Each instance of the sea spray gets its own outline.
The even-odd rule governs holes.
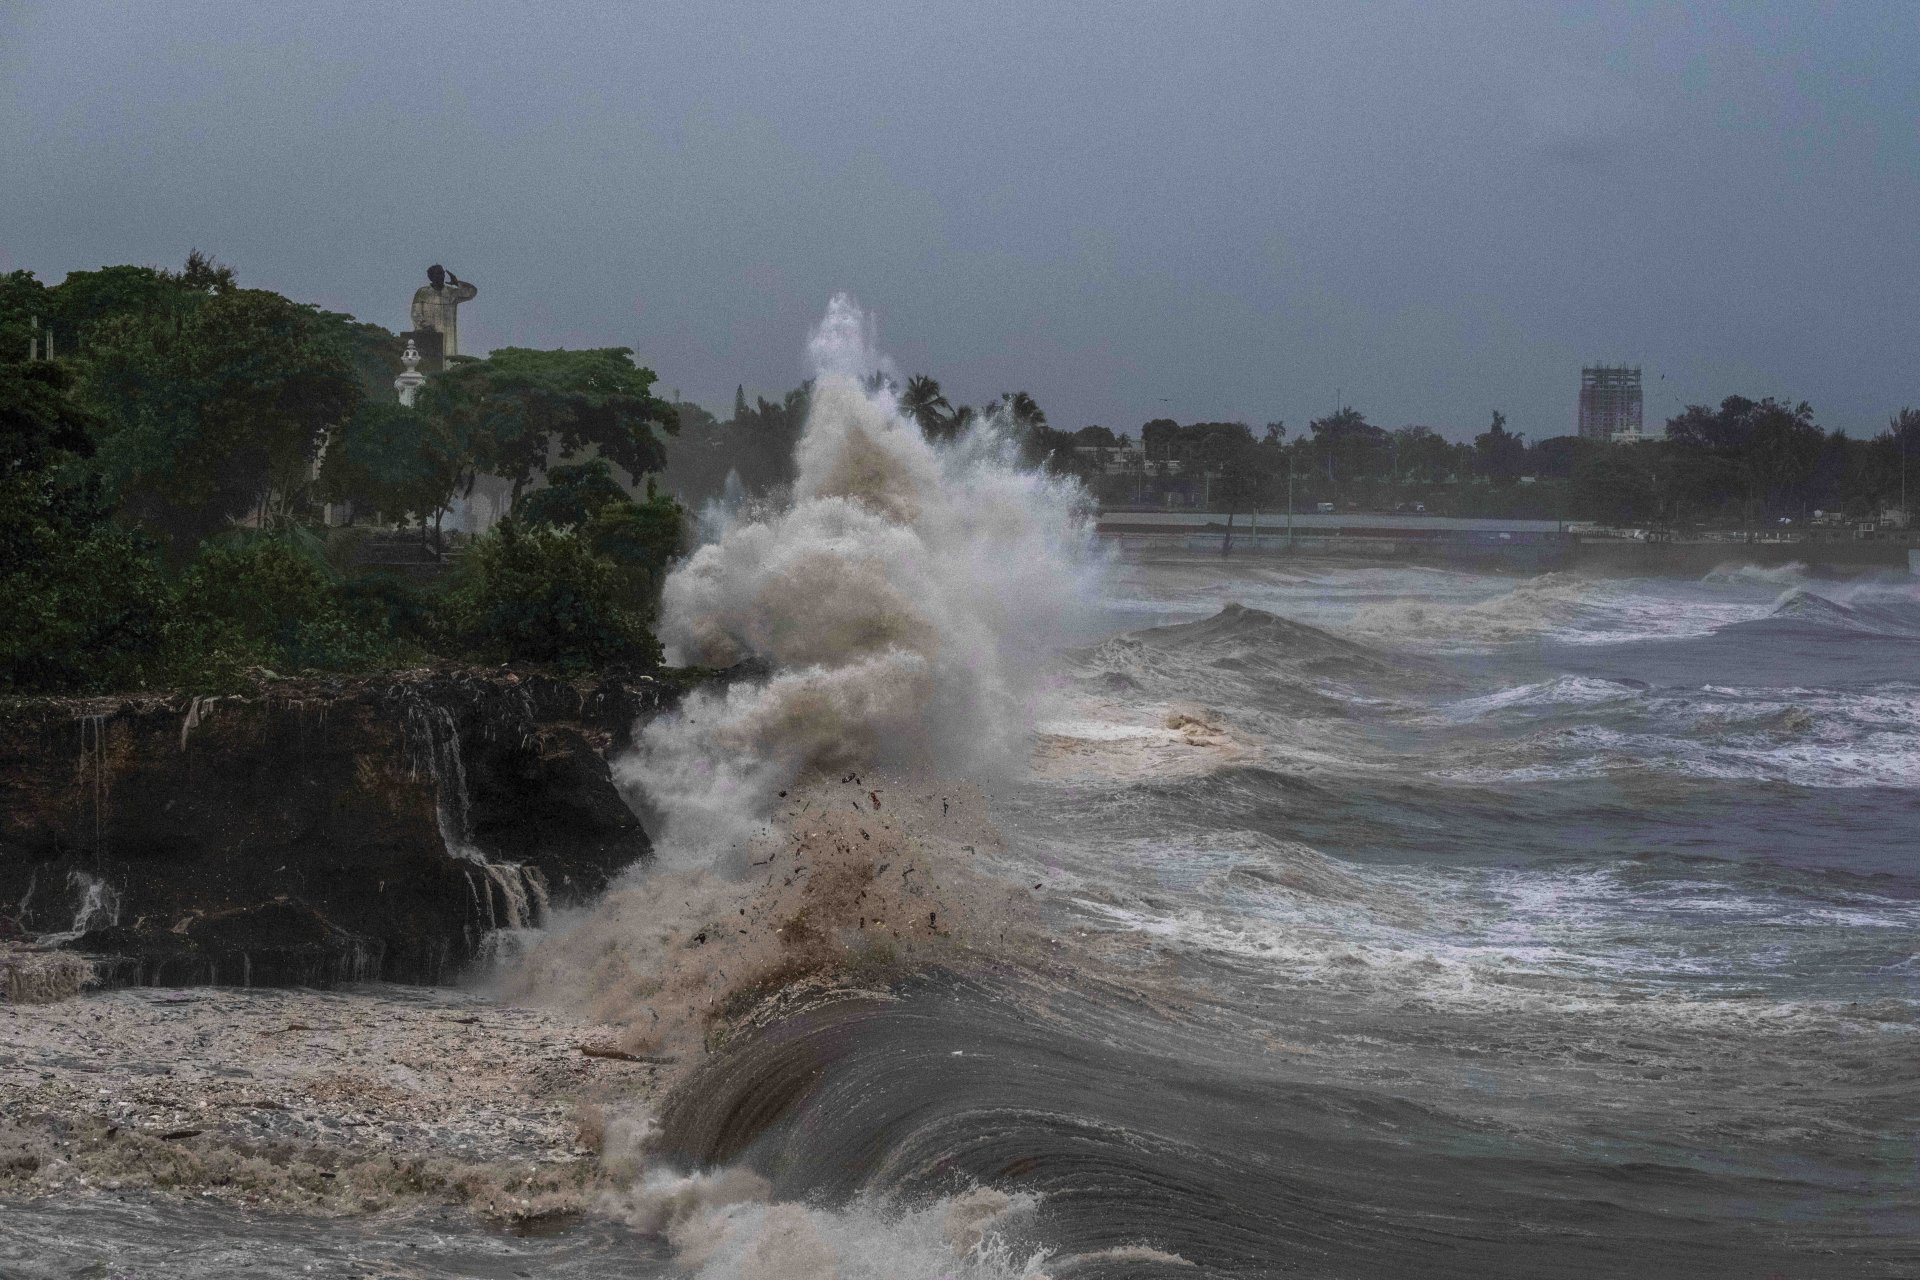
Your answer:
[[[1092,540],[1084,492],[1076,483],[1021,468],[1008,426],[991,419],[950,445],[933,446],[870,374],[885,367],[873,348],[871,323],[846,295],[838,295],[809,343],[817,374],[789,503],[770,510],[734,503],[711,513],[714,537],[669,577],[663,593],[662,636],[675,660],[717,666],[757,657],[776,669],[769,679],[691,698],[680,715],[651,724],[620,775],[664,817],[663,852],[677,865],[702,865],[743,846],[779,789],[807,769],[846,770],[868,763],[975,776],[1018,760],[1030,722],[1032,658],[1061,642],[1092,595]]]
[[[526,959],[509,989],[629,1024],[631,1050],[698,1051],[711,1019],[801,978],[848,971],[893,972],[984,944],[1001,950],[1025,910],[977,860],[999,844],[974,778],[1025,757],[1039,657],[1065,637],[1098,572],[1080,486],[1022,468],[1006,425],[989,422],[948,445],[933,446],[867,374],[881,367],[864,314],[839,295],[810,342],[817,377],[788,500],[758,507],[738,499],[710,510],[716,534],[668,579],[662,611],[662,634],[677,660],[723,666],[754,657],[773,669],[768,678],[690,697],[678,714],[649,724],[615,776],[662,821],[658,862],[633,874]]]

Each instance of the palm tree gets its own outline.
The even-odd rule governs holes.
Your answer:
[[[937,440],[953,434],[954,420],[951,416],[952,406],[942,392],[938,381],[928,375],[915,375],[909,378],[906,388],[900,398],[901,411],[917,423],[928,440]]]
[[[1030,430],[1047,427],[1047,419],[1044,412],[1026,391],[1002,393],[1001,404],[1012,423],[1024,429]]]

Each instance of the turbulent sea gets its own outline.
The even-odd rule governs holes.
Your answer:
[[[977,1182],[1035,1196],[1028,1239],[1052,1251],[1049,1274],[1385,1276],[1888,1276],[1920,1274],[1920,863],[1920,594],[1910,582],[1830,583],[1734,569],[1697,582],[1538,578],[1180,558],[1125,564],[1107,604],[1113,636],[1074,653],[1057,688],[1038,775],[998,798],[1018,874],[1040,885],[1069,979],[930,980],[911,1000],[817,1013],[718,1066],[684,1138],[701,1158],[752,1161],[789,1197],[856,1197]]]
[[[1920,593],[1910,581],[1818,582],[1795,571],[1728,570],[1698,581],[1494,577],[1438,570],[1141,555],[1114,565],[1081,641],[1057,655],[1037,694],[1033,766],[993,792],[1003,844],[990,874],[1034,889],[1050,961],[965,972],[935,967],[893,994],[804,1007],[711,1060],[663,1118],[665,1145],[680,1168],[752,1168],[773,1184],[767,1215],[804,1214],[804,1239],[846,1276],[1909,1276],[1920,1272],[1920,865]],[[806,1259],[687,1258],[608,1220],[535,1240],[489,1235],[448,1216],[328,1226],[224,1210],[93,1203],[12,1207],[15,1230],[113,1241],[124,1270],[24,1270],[33,1275],[166,1273],[199,1250],[192,1272],[442,1276],[817,1275]],[[993,1251],[952,1252],[952,1206],[978,1187],[1007,1193]]]
[[[330,1223],[137,1198],[7,1205],[0,1273],[30,1275],[698,1276],[769,1280],[1043,1277],[1920,1276],[1920,590],[1912,579],[1838,581],[1730,566],[1699,581],[1494,576],[1429,568],[1137,551],[1109,556],[1090,539],[1073,487],[1027,473],[991,430],[936,447],[870,391],[871,333],[839,300],[812,345],[819,374],[792,495],[770,508],[709,511],[703,546],[667,583],[662,633],[683,661],[762,661],[770,676],[692,700],[615,769],[648,814],[662,859],[533,954],[526,991],[591,1009],[594,1021],[739,1006],[823,956],[873,957],[882,883],[892,938],[920,936],[885,972],[796,985],[700,1054],[655,1112],[620,1129],[644,1155],[608,1157],[609,1194],[583,1222],[538,1238],[492,1234],[449,1211]]]

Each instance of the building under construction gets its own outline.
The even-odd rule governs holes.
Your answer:
[[[1643,409],[1641,370],[1638,366],[1589,366],[1582,369],[1578,414],[1578,436],[1584,439],[1611,440],[1618,435],[1636,439],[1642,431]]]

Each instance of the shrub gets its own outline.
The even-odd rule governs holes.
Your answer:
[[[236,536],[205,544],[180,581],[174,615],[166,625],[173,676],[188,683],[231,684],[246,668],[348,670],[376,665],[393,651],[391,636],[377,623],[351,609],[337,579],[323,561],[285,536]]]
[[[595,551],[620,566],[650,611],[672,559],[681,552],[685,541],[685,512],[670,496],[652,493],[651,484],[646,502],[625,501],[603,506],[581,528]]]
[[[461,564],[458,581],[443,603],[442,624],[449,641],[490,660],[525,660],[570,666],[612,662],[657,666],[662,653],[641,612],[630,604],[616,566],[574,531],[525,525],[511,518],[473,542]]]
[[[636,501],[618,484],[604,460],[592,459],[583,463],[549,469],[547,486],[522,497],[514,508],[515,518],[528,527],[544,526],[576,529],[595,553],[611,561],[619,570],[624,592],[650,616],[669,562],[682,550],[685,538],[685,512],[671,496],[658,493],[651,478],[647,483],[645,501]]]
[[[149,546],[135,534],[103,524],[66,541],[67,529],[45,524],[24,529],[15,524],[4,539],[10,552],[27,552],[0,569],[0,597],[7,605],[0,613],[0,687],[26,692],[96,692],[143,685],[162,661],[162,620],[172,603],[163,574]]]

